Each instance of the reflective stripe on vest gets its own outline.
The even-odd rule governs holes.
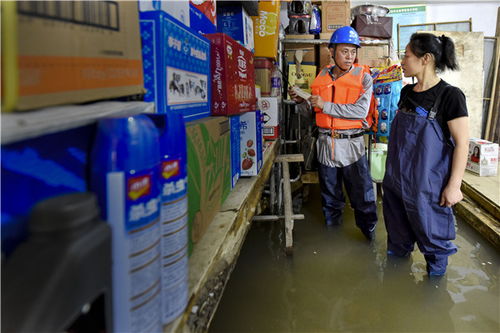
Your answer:
[[[365,66],[354,64],[352,70],[335,80],[333,80],[329,74],[329,70],[333,65],[326,67],[320,72],[311,85],[313,95],[319,95],[324,101],[339,104],[354,104],[364,92],[363,87],[363,78],[365,73],[370,71]],[[315,107],[316,115],[316,123],[318,127],[336,130],[352,129],[359,128],[363,128],[363,119],[355,120],[336,118],[330,115],[323,113],[321,109]]]

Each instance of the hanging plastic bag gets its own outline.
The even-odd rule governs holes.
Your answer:
[[[321,12],[318,6],[313,4],[312,9],[309,32],[311,34],[319,34],[321,31]]]

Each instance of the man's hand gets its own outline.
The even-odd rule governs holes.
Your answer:
[[[288,92],[292,100],[299,104],[304,102],[304,99],[296,94],[291,87],[289,87]]]
[[[309,101],[311,102],[311,106],[313,107],[317,107],[318,108],[323,109],[323,107],[325,103],[322,98],[318,95],[314,95],[310,97]]]

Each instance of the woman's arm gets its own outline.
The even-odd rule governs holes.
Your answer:
[[[447,122],[451,135],[455,143],[455,148],[453,153],[451,173],[450,178],[441,196],[440,205],[450,207],[463,199],[463,196],[460,188],[466,165],[468,154],[469,124],[468,117],[459,117]]]

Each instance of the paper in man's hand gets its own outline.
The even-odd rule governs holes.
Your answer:
[[[300,97],[306,100],[308,100],[311,96],[311,94],[301,89],[297,86],[293,86],[292,89],[292,91]]]

